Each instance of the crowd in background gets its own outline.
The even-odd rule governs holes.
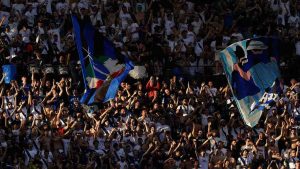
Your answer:
[[[299,70],[295,68],[299,60],[300,52],[299,29],[299,2],[295,0],[258,0],[252,1],[240,0],[236,1],[228,0],[223,1],[169,0],[125,0],[121,1],[113,0],[68,2],[48,0],[42,0],[35,2],[20,0],[13,1],[9,0],[2,0],[0,15],[2,20],[1,47],[1,63],[7,63],[12,62],[18,64],[23,74],[28,75],[27,71],[23,70],[30,64],[46,67],[50,64],[57,66],[71,65],[71,70],[76,69],[77,54],[74,45],[74,37],[71,24],[70,13],[76,13],[82,16],[89,15],[94,26],[101,32],[115,43],[120,50],[137,64],[147,65],[149,73],[157,76],[175,74],[182,74],[191,76],[202,75],[222,74],[222,69],[217,53],[229,44],[243,39],[261,36],[269,36],[281,38],[281,65],[287,69],[289,75],[299,75]]]
[[[299,151],[300,143],[299,136],[300,105],[299,101],[300,83],[296,81],[299,77],[300,51],[299,26],[300,2],[297,0],[222,0],[83,0],[79,1],[47,0],[32,1],[16,0],[1,0],[0,13],[1,24],[0,55],[1,66],[5,64],[16,64],[18,77],[9,84],[4,84],[4,73],[1,80],[0,139],[0,156],[1,168],[44,168],[66,169],[77,168],[102,168],[139,169],[172,168],[201,169],[214,168],[218,169],[243,168],[284,168],[295,169],[300,168]],[[201,76],[222,75],[222,66],[219,61],[218,52],[231,43],[258,36],[272,36],[281,39],[280,64],[288,75],[296,78],[289,80],[281,80],[282,93],[278,102],[265,110],[259,123],[252,129],[244,124],[232,99],[232,95],[226,83],[214,87],[214,82],[207,80],[202,81],[194,80]],[[91,106],[82,105],[78,100],[84,91],[80,65],[74,41],[70,13],[75,13],[80,16],[90,16],[93,25],[114,43],[116,48],[138,65],[146,66],[150,79],[124,81],[121,85],[116,97],[108,103]]]

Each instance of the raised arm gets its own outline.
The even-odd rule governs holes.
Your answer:
[[[0,81],[0,84],[2,84],[6,76],[6,73],[4,73],[3,72],[2,77]]]
[[[281,131],[279,136],[275,138],[276,141],[281,140],[279,139],[283,136],[285,128],[285,124],[283,121],[282,124]]]
[[[72,78],[69,78],[66,84],[66,89],[65,89],[68,96],[71,96],[73,94],[70,92],[72,85]]]

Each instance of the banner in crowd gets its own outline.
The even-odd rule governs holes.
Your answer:
[[[249,39],[237,42],[231,45],[219,53],[219,56],[224,68],[229,85],[233,93],[235,102],[244,121],[248,126],[252,127],[257,124],[261,116],[263,109],[266,108],[269,103],[271,103],[273,98],[276,99],[276,95],[271,95],[275,97],[267,97],[270,99],[262,99],[275,91],[276,86],[275,85],[281,75],[278,67],[279,49],[279,39],[262,37],[258,38]]]
[[[106,102],[114,97],[121,82],[125,79],[129,72],[134,67],[130,60],[125,56],[121,55],[115,48],[112,42],[102,35],[93,27],[89,18],[86,18],[82,20],[78,20],[76,16],[72,16],[72,19],[78,53],[80,60],[82,68],[82,72],[86,91],[84,95],[81,100],[82,103],[86,103],[91,104],[95,102]]]
[[[5,74],[4,82],[7,84],[8,84],[12,81],[10,80],[15,80],[16,72],[17,74],[16,67],[16,66],[12,64],[8,64],[10,65],[3,65],[2,68],[3,73],[5,73]]]

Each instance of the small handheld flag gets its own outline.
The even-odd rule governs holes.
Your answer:
[[[8,64],[10,65],[3,65],[2,68],[4,74],[5,72],[5,76],[4,80],[6,84],[8,84],[12,81],[10,80],[15,80],[17,71],[16,70],[16,66],[12,64]]]

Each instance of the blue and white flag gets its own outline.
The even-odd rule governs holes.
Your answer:
[[[84,79],[86,92],[84,94],[81,99],[81,103],[86,103],[90,105],[95,103],[106,102],[114,98],[121,82],[126,78],[128,74],[134,67],[133,63],[125,56],[121,54],[121,52],[117,50],[112,42],[101,34],[92,24],[89,17],[86,17],[80,21],[76,16],[72,15],[72,20],[78,53],[82,67],[83,79]],[[83,50],[88,54],[85,58]]]
[[[10,80],[15,80],[16,75],[17,71],[16,70],[16,66],[12,64],[8,64],[10,65],[3,65],[2,68],[4,74],[5,72],[5,76],[4,80],[6,84],[8,84],[12,81]]]
[[[245,123],[251,127],[255,126],[258,122],[261,116],[263,109],[269,104],[271,99],[267,100],[263,100],[266,96],[274,92],[274,85],[280,76],[280,72],[278,67],[279,49],[279,43],[278,39],[261,37],[263,38],[256,38],[240,41],[231,45],[222,51],[219,54],[229,85],[233,93],[236,104]]]
[[[275,93],[271,93],[265,92],[265,93],[259,101],[260,102],[251,105],[251,111],[258,110],[270,109],[279,99],[279,95]]]

